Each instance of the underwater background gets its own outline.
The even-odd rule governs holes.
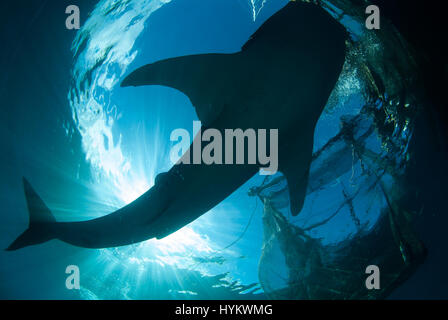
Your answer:
[[[425,115],[428,102],[425,89],[416,78],[421,68],[418,49],[409,45],[393,27],[385,23],[384,31],[374,36],[367,34],[358,20],[363,16],[357,1],[324,1],[324,7],[350,31],[351,41],[344,70],[317,127],[308,195],[303,212],[296,218],[289,216],[287,196],[281,174],[269,179],[257,175],[226,200],[193,223],[160,241],[153,240],[127,247],[96,250],[81,249],[56,241],[14,252],[0,252],[0,299],[292,299],[433,298],[447,298],[446,259],[446,206],[443,202],[446,153],[442,150],[422,160],[419,155],[428,153],[421,146],[432,140],[432,124]],[[0,247],[5,248],[27,227],[28,218],[21,177],[29,179],[59,221],[87,220],[107,214],[131,202],[151,187],[157,174],[169,170],[170,132],[178,127],[191,130],[196,114],[187,97],[175,90],[157,86],[123,89],[118,86],[125,75],[139,66],[172,57],[209,52],[229,53],[238,51],[263,22],[286,4],[288,0],[146,0],[54,1],[35,0],[2,5],[0,100],[0,148],[2,152],[0,167]],[[387,265],[384,283],[390,286],[379,293],[370,295],[363,291],[366,266],[380,262]],[[81,30],[67,30],[65,8],[72,4],[79,5],[82,18]],[[67,290],[65,269],[68,265],[78,265],[81,273],[81,290]],[[431,173],[420,174],[431,165]]]

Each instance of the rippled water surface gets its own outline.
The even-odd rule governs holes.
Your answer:
[[[177,128],[192,130],[193,121],[197,118],[189,99],[178,91],[163,87],[120,88],[119,84],[125,75],[139,66],[167,58],[191,54],[215,52],[225,53],[236,52],[262,23],[286,4],[286,0],[187,1],[175,0],[102,0],[86,1],[80,7],[83,12],[82,28],[77,32],[54,28],[64,23],[53,16],[65,5],[50,5],[45,0],[28,8],[35,20],[26,22],[24,28],[36,28],[35,35],[22,36],[26,31],[19,29],[10,37],[24,38],[6,52],[4,61],[10,61],[20,72],[9,72],[1,78],[2,83],[33,83],[30,89],[2,86],[1,94],[7,98],[9,108],[2,119],[2,141],[2,149],[15,157],[3,160],[2,185],[4,206],[1,244],[5,247],[26,227],[27,217],[20,177],[27,176],[60,221],[77,221],[100,217],[130,203],[151,187],[157,174],[170,169],[169,153],[171,148],[170,133]],[[250,188],[263,184],[263,177],[256,176],[227,199],[197,220],[163,240],[151,240],[127,247],[97,250],[84,250],[54,241],[9,255],[1,254],[0,277],[0,293],[2,297],[24,298],[101,299],[150,299],[181,298],[186,299],[265,298],[266,294],[259,282],[259,265],[264,243],[263,206],[257,198],[248,196]],[[320,150],[341,131],[341,119],[358,116],[366,105],[391,111],[387,120],[393,128],[392,140],[402,146],[396,152],[395,165],[406,163],[408,141],[412,136],[412,117],[401,118],[392,112],[402,105],[415,112],[416,101],[403,96],[394,72],[403,69],[393,64],[382,81],[386,89],[381,101],[372,99],[379,94],[372,87],[373,80],[366,75],[365,66],[370,66],[381,78],[385,73],[381,63],[388,58],[380,55],[392,40],[379,37],[366,44],[366,36],[356,16],[340,15],[342,24],[349,30],[354,43],[339,81],[318,124],[315,136],[315,152]],[[347,192],[356,193],[364,168],[351,148],[338,162],[348,168],[327,189],[310,195],[300,218],[288,222],[298,225],[318,223],[329,215],[341,199],[340,190],[347,181]],[[375,226],[385,201],[369,194],[361,197],[362,208],[371,213],[359,217],[347,209],[324,227],[310,234],[326,245],[339,243],[358,234],[361,224],[366,232]],[[82,273],[81,290],[74,292],[65,289],[66,265],[78,265]],[[383,157],[386,143],[373,133],[367,141],[367,146]],[[326,8],[336,17],[343,11],[345,1],[323,1],[340,5],[338,9],[329,4]],[[318,186],[320,162],[316,161],[312,171],[314,185]],[[284,260],[277,263],[279,273],[284,267]],[[408,63],[405,72],[412,72],[412,64]]]

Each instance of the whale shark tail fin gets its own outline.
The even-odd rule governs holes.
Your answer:
[[[5,251],[14,251],[29,246],[42,243],[52,239],[51,233],[49,229],[49,226],[56,221],[50,210],[25,178],[23,178],[24,189],[29,213],[29,228],[17,238]]]

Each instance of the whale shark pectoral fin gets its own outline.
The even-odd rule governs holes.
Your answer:
[[[293,216],[297,216],[303,208],[307,191],[309,174],[312,157],[313,143],[312,137],[304,140],[305,145],[296,144],[287,148],[283,149],[281,154],[279,155],[282,160],[279,169],[285,177],[288,185],[290,202],[290,209]]]
[[[290,206],[291,212],[293,216],[297,216],[299,214],[303,207],[305,199],[308,183],[309,170],[304,171],[300,174],[289,172],[286,170],[283,172],[287,180],[289,192],[290,202]]]
[[[135,70],[122,81],[121,87],[149,85],[160,85],[170,87],[178,90],[187,95],[194,106],[199,119],[205,124],[209,124],[218,117],[222,110],[222,106],[218,101],[214,102],[214,97],[220,97],[219,91],[225,90],[229,73],[229,69],[232,65],[232,60],[233,54],[204,54],[200,55],[193,55],[168,59],[144,66]]]

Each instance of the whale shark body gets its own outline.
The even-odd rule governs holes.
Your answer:
[[[301,211],[306,193],[310,163],[312,155],[315,126],[340,75],[345,59],[345,43],[347,36],[346,30],[326,12],[315,5],[295,2],[291,2],[270,18],[257,30],[240,51],[232,54],[208,54],[187,56],[164,60],[139,68],[124,79],[122,87],[149,85],[161,85],[175,88],[189,97],[204,128],[213,128],[222,132],[226,129],[278,129],[278,160],[279,170],[287,179],[290,196],[291,212],[295,215]],[[178,163],[170,170],[157,176],[154,186],[132,203],[104,217],[82,222],[56,222],[51,212],[25,178],[24,187],[29,213],[29,228],[11,244],[7,250],[14,250],[56,239],[76,246],[88,248],[103,248],[127,245],[154,238],[160,239],[180,229],[214,207],[230,195],[258,172],[261,164],[188,164]]]

